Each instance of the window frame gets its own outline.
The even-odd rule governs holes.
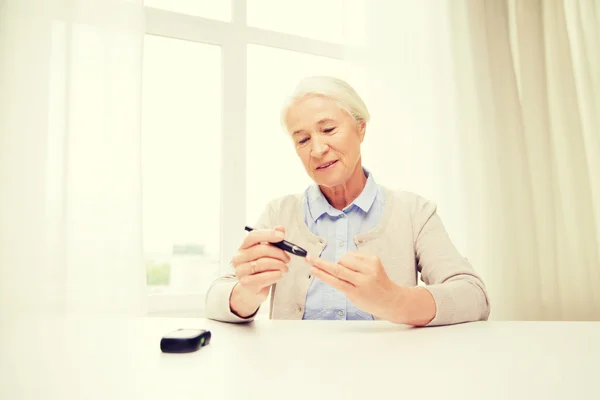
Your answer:
[[[231,0],[231,22],[221,21],[145,6],[146,28],[145,34],[221,46],[222,62],[222,111],[220,193],[221,198],[220,219],[221,228],[220,237],[220,274],[226,273],[229,261],[236,251],[245,234],[242,228],[246,219],[246,150],[247,48],[249,44],[259,45],[343,60],[345,51],[343,45],[247,26],[247,0]],[[175,293],[163,294],[152,294],[148,293],[148,316],[192,316],[199,317],[204,315],[204,294]]]

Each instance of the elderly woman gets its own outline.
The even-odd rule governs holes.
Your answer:
[[[458,253],[448,236],[432,202],[412,193],[391,190],[376,183],[374,175],[362,165],[361,148],[370,114],[358,94],[344,81],[330,77],[312,77],[302,80],[282,111],[282,122],[306,171],[315,183],[300,194],[287,195],[269,202],[254,229],[245,238],[231,262],[236,272],[217,279],[206,294],[206,313],[208,318],[228,322],[251,321],[270,293],[270,318],[275,319],[313,319],[380,320],[417,326],[443,325],[488,319],[490,308],[486,288],[467,260]],[[272,244],[285,239],[307,250],[307,257],[292,256]],[[417,271],[421,276],[426,286],[417,286]]]

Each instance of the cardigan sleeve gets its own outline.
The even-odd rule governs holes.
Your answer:
[[[480,276],[476,273],[468,260],[460,254],[451,241],[447,232],[438,214],[435,204],[419,197],[413,210],[413,227],[417,265],[423,281],[435,300],[436,308],[436,315],[427,326],[445,325],[483,320],[487,320],[490,313],[490,306],[489,297],[485,286]]]
[[[229,300],[233,289],[238,281],[234,269],[229,260],[221,262],[227,262],[226,267],[227,272],[213,282],[207,292],[205,299],[205,314],[206,318],[223,322],[242,323],[249,322],[253,320],[256,314],[243,319],[231,311]],[[256,229],[272,228],[273,213],[271,204],[269,203],[253,227]]]

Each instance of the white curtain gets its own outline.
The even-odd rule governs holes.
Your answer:
[[[0,306],[3,315],[29,315],[33,314],[134,316],[145,314],[145,275],[142,258],[140,142],[141,70],[144,25],[142,0],[3,0],[0,11]]]
[[[366,14],[366,43],[348,45],[348,58],[360,69],[355,82],[371,108],[373,120],[368,128],[363,159],[385,185],[412,191],[434,200],[455,244],[483,276],[491,294],[492,319],[527,320],[600,320],[600,3],[593,0],[569,1],[470,0],[437,2],[387,1],[368,2]],[[347,25],[351,31],[357,20],[353,11]]]
[[[600,136],[598,115],[600,102],[599,25],[600,21],[599,4],[592,0],[569,1],[552,0],[523,2],[466,1],[464,10],[454,10],[454,43],[467,51],[458,59],[458,83],[462,90],[459,104],[464,112],[479,114],[477,119],[461,114],[461,129],[470,139],[473,152],[480,154],[479,184],[471,187],[482,196],[473,196],[480,201],[481,212],[486,216],[486,226],[481,225],[474,230],[481,233],[489,260],[491,287],[496,294],[496,315],[500,318],[523,319],[562,319],[575,320],[600,319]]]

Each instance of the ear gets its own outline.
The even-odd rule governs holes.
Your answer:
[[[366,131],[366,123],[365,121],[361,121],[358,123],[359,127],[359,136],[361,144],[363,142]]]

